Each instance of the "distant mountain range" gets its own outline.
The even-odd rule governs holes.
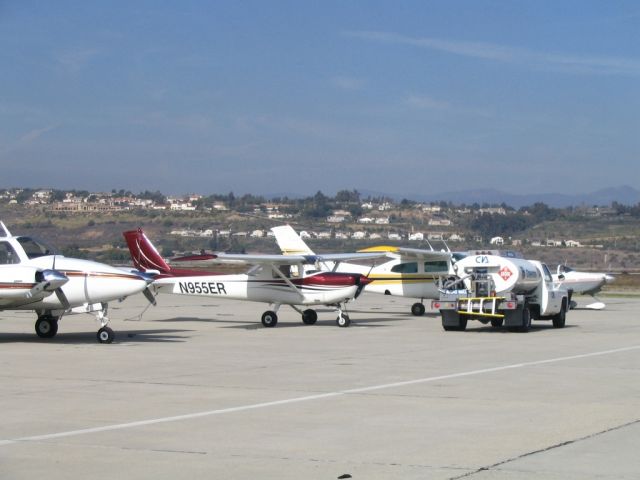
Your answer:
[[[499,204],[504,203],[509,206],[516,208],[533,205],[538,202],[542,202],[553,208],[562,208],[572,206],[609,206],[613,201],[626,205],[635,205],[640,203],[640,191],[630,186],[621,186],[617,187],[606,188],[592,192],[572,195],[559,193],[520,194],[512,194],[493,189],[481,189],[440,193],[406,194],[396,194],[359,190],[361,197],[379,197],[384,196],[399,201],[405,199],[421,202],[451,202],[455,204]]]

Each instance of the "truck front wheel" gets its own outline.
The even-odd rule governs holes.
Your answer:
[[[552,317],[553,327],[556,328],[563,328],[565,327],[566,319],[566,313],[567,305],[566,300],[563,299],[562,304],[562,306],[560,312]]]

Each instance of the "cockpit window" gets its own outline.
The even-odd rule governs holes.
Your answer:
[[[0,264],[4,265],[11,264],[16,264],[20,263],[20,259],[11,245],[7,242],[0,242]]]
[[[18,237],[17,239],[20,244],[23,248],[28,258],[31,259],[43,256],[52,255],[57,253],[53,248],[39,240],[29,237]]]
[[[441,261],[430,261],[424,262],[424,270],[426,273],[435,272],[448,272],[449,269],[448,262],[445,260]]]
[[[452,255],[453,261],[456,262],[461,260],[467,257],[468,256],[466,253],[458,252],[454,252]]]
[[[409,262],[407,263],[401,263],[393,266],[391,269],[392,272],[397,273],[405,274],[412,273],[417,273],[418,269],[417,262]]]

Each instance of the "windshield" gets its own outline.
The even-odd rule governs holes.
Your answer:
[[[20,262],[19,258],[12,246],[7,242],[0,242],[0,264],[4,265],[11,264],[16,264]]]
[[[54,248],[39,240],[37,240],[31,237],[18,237],[17,239],[20,244],[23,248],[28,258],[31,259],[43,256],[52,255],[58,254],[57,253]]]

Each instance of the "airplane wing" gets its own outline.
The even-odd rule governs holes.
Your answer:
[[[324,262],[342,262],[352,260],[370,260],[383,257],[387,254],[384,252],[357,252],[355,253],[325,254],[317,255],[289,255],[267,254],[229,254],[223,253],[213,254],[193,255],[171,259],[171,264],[175,265],[179,264],[183,266],[204,266],[212,264],[262,265],[293,265],[300,264],[311,265]]]
[[[418,259],[433,260],[448,260],[452,258],[452,253],[447,251],[442,251],[419,249],[406,247],[386,246],[379,246],[369,247],[358,251],[361,252],[380,252],[394,254],[406,257],[410,257]]]

